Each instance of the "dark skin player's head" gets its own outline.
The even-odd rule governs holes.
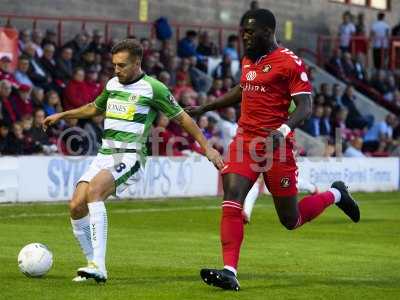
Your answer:
[[[275,36],[276,21],[272,12],[266,9],[254,9],[256,10],[251,10],[245,13],[242,18],[240,23],[241,29],[241,34],[243,41],[245,56],[254,61],[278,47]]]

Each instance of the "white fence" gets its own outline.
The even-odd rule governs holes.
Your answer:
[[[76,182],[86,170],[93,158],[89,157],[75,157],[71,158],[60,156],[45,157],[41,156],[22,156],[18,157],[0,157],[0,202],[58,201],[70,199]],[[194,196],[217,196],[218,190],[219,174],[209,161],[203,157],[195,156],[187,158],[151,157],[148,161],[144,170],[140,170],[137,183],[131,186],[124,194],[123,198],[189,197]],[[303,179],[315,184],[322,190],[327,189],[333,180],[343,180],[349,185],[352,191],[390,191],[399,189],[399,172],[400,164],[398,158],[378,158],[350,159],[303,158],[298,162],[299,168],[299,175]]]

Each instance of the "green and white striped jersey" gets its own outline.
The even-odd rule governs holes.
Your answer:
[[[106,116],[102,141],[102,146],[99,152],[103,154],[112,154],[118,152],[127,152],[136,151],[145,156],[147,155],[147,150],[145,146],[150,130],[152,124],[157,116],[158,111],[162,112],[169,118],[173,118],[180,114],[183,110],[176,101],[167,87],[158,80],[144,74],[134,82],[126,85],[119,83],[118,78],[114,77],[107,82],[106,86],[100,95],[95,100],[95,106],[100,110],[104,111]]]

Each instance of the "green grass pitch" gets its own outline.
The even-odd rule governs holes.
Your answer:
[[[400,193],[356,193],[361,209],[361,222],[353,225],[337,207],[330,207],[321,217],[297,230],[289,232],[280,225],[269,197],[264,197],[257,202],[251,224],[245,227],[246,234],[239,269],[239,280],[243,289],[238,293],[220,290],[206,285],[200,280],[199,271],[201,267],[221,267],[219,236],[220,199],[210,198],[157,201],[108,202],[109,229],[108,264],[109,280],[105,285],[99,286],[93,282],[77,283],[70,282],[76,269],[84,264],[84,259],[71,232],[66,203],[56,204],[0,205],[0,299],[97,299],[191,299],[400,299]],[[17,266],[17,255],[22,246],[31,242],[41,242],[47,244],[54,254],[54,266],[46,277],[39,279],[30,279],[20,273]]]

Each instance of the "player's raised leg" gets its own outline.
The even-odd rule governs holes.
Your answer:
[[[240,248],[243,240],[244,226],[242,212],[242,204],[247,194],[255,181],[248,178],[234,173],[231,173],[223,175],[224,198],[222,205],[222,211],[221,226],[220,230],[224,269],[220,270],[216,269],[202,269],[200,275],[205,283],[225,289],[238,291],[240,288],[238,280],[236,279]]]
[[[87,200],[88,212],[89,210],[90,223],[91,241],[93,249],[93,262],[90,266],[78,269],[78,275],[88,278],[93,278],[98,282],[105,282],[107,279],[107,274],[105,260],[107,241],[108,225],[106,208],[104,202],[107,197],[115,192],[115,187],[114,178],[109,170],[101,170],[89,183],[88,187]]]
[[[260,189],[261,187],[264,183],[263,181],[259,179],[253,185],[247,195],[243,204],[243,214],[244,222],[246,223],[250,223],[251,215],[256,201],[260,193]]]

